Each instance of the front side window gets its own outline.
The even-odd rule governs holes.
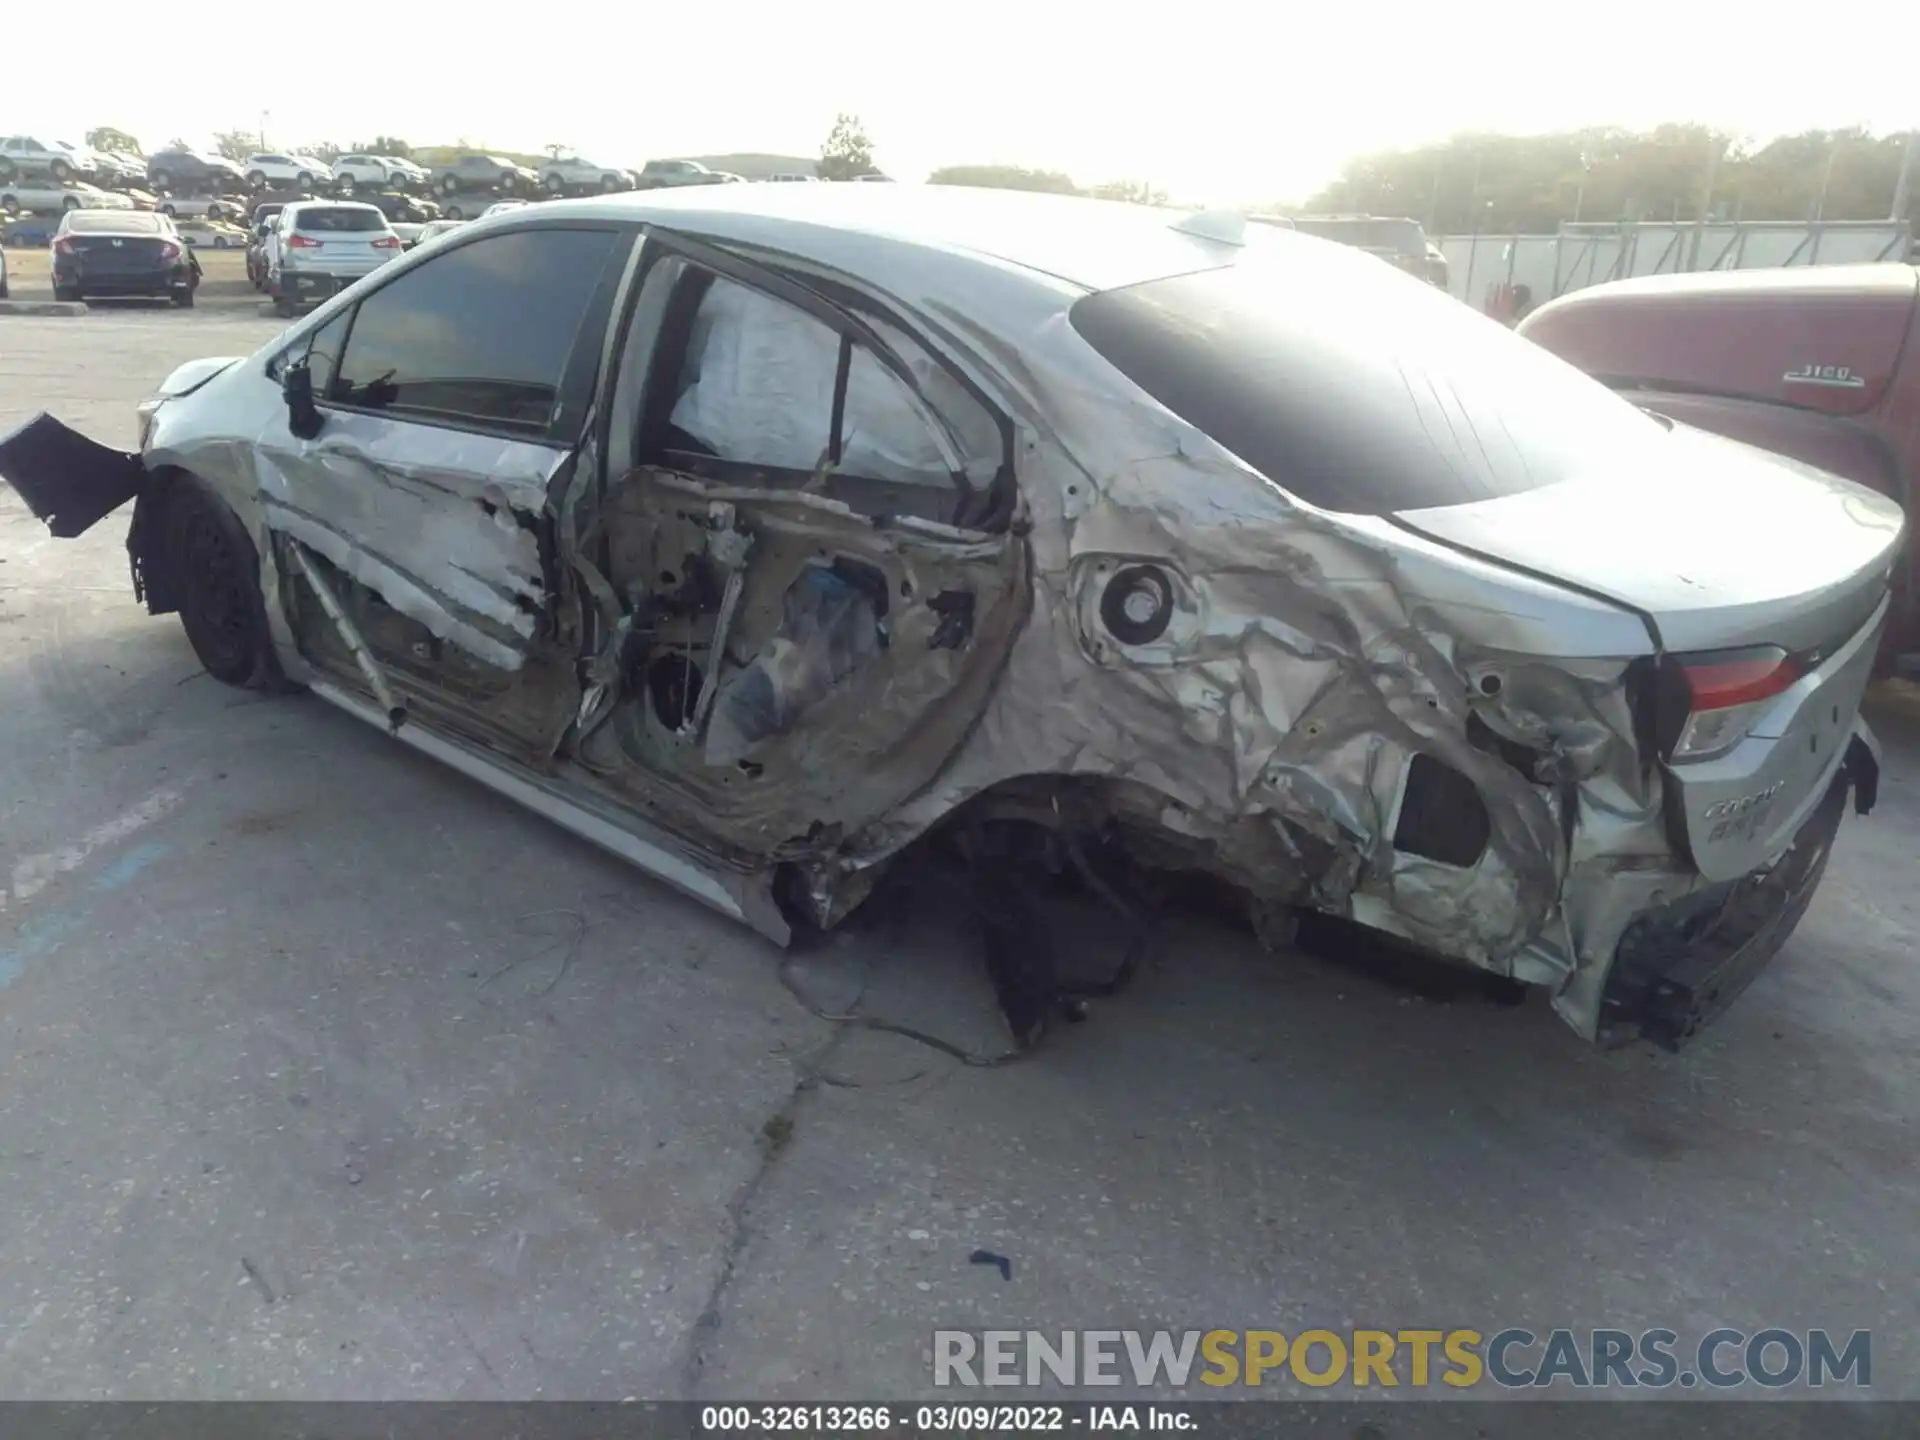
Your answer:
[[[529,229],[488,237],[444,251],[379,288],[359,303],[334,382],[325,393],[333,402],[423,419],[565,440],[560,405],[567,368],[584,334],[604,331],[608,301],[603,278],[622,234],[612,230]]]

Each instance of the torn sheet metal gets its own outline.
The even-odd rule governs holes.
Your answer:
[[[521,667],[548,599],[537,528],[551,479],[565,461],[564,453],[542,445],[439,430],[363,415],[332,412],[317,439],[305,443],[291,437],[255,450],[259,502],[265,525],[305,544],[435,635],[502,670]]]

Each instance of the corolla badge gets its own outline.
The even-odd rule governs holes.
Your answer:
[[[1784,374],[1782,378],[1785,384],[1813,385],[1827,388],[1856,389],[1865,388],[1866,379],[1851,370],[1849,366],[1805,364]]]

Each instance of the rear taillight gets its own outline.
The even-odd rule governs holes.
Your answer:
[[[287,246],[292,249],[317,249],[323,247],[323,243],[297,233],[287,236]]]
[[[1738,744],[1777,698],[1797,682],[1801,673],[1792,656],[1778,647],[1763,647],[1674,658],[1687,691],[1688,711],[1667,757],[1674,762],[1705,760],[1721,755]]]
[[[72,255],[78,252],[72,237],[60,237],[53,242],[53,250],[57,253],[64,255]]]
[[[400,249],[402,243],[398,235],[388,235],[377,238],[370,242],[373,248],[386,249]]]
[[[177,259],[181,253],[181,247],[171,242],[163,242],[160,252],[160,259],[165,262],[171,262]]]

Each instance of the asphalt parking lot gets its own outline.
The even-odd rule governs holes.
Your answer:
[[[896,1035],[836,1028],[795,1004],[768,944],[309,698],[242,695],[203,676],[174,620],[148,620],[128,591],[121,515],[78,542],[53,541],[3,486],[0,495],[0,1274],[0,1395],[58,1398],[903,1397],[928,1393],[935,1327],[1470,1327],[1872,1328],[1875,1392],[1920,1398],[1915,1116],[1920,1114],[1919,691],[1896,686],[1873,701],[1889,764],[1876,814],[1847,824],[1825,886],[1790,948],[1714,1031],[1681,1056],[1587,1050],[1540,1004],[1437,1003],[1308,957],[1272,956],[1218,921],[1177,917],[1136,985],[1017,1064],[975,1069]],[[0,432],[45,407],[110,443],[133,443],[133,403],[180,360],[254,349],[277,327],[246,312],[101,311],[71,319],[0,318]],[[808,992],[984,1049],[998,1044],[993,1011],[959,917],[929,906],[836,942],[797,968]],[[968,1259],[979,1248],[1007,1257],[1011,1276]]]

